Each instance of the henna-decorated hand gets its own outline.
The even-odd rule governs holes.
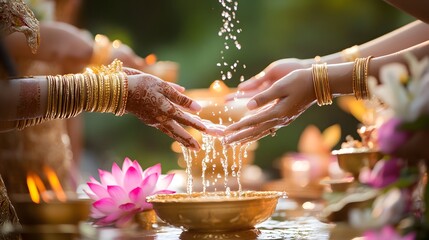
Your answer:
[[[198,151],[200,147],[198,143],[180,124],[192,127],[198,130],[206,132],[207,128],[203,122],[199,117],[184,111],[182,108],[195,112],[201,109],[199,104],[181,93],[185,88],[173,83],[166,82],[152,75],[146,74],[135,69],[125,68],[124,71],[128,74],[129,88],[128,100],[126,107],[127,111],[135,115],[146,124],[160,130],[169,136],[187,147]]]

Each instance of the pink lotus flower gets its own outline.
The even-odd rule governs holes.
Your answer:
[[[401,169],[403,165],[401,159],[397,158],[393,158],[388,160],[379,160],[371,171],[369,168],[363,168],[359,174],[359,178],[360,182],[367,184],[375,188],[383,188],[396,181],[400,176]]]
[[[414,232],[408,234],[404,236],[402,236],[396,232],[394,228],[390,226],[386,226],[381,229],[381,231],[368,231],[364,233],[364,239],[367,240],[414,240],[416,235]]]
[[[169,174],[161,178],[161,164],[157,164],[143,171],[141,167],[136,160],[132,161],[128,158],[125,158],[122,169],[114,162],[111,172],[105,171],[99,169],[100,183],[91,176],[88,184],[90,191],[86,191],[87,195],[94,201],[91,210],[91,217],[96,219],[96,225],[110,225],[114,224],[119,227],[128,225],[133,219],[134,215],[144,210],[152,209],[152,204],[146,202],[146,197],[152,195],[162,193],[173,193],[175,192],[167,189],[175,174]]]
[[[395,152],[398,148],[407,142],[410,138],[412,134],[410,132],[399,129],[400,125],[402,124],[402,120],[398,118],[392,118],[386,122],[382,124],[378,130],[378,143],[380,150],[384,153],[391,154]]]

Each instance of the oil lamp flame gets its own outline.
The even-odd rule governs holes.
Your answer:
[[[45,167],[44,170],[50,184],[56,196],[59,201],[64,202],[66,201],[66,196],[61,185],[57,176],[54,171],[50,168],[49,167]]]
[[[40,202],[40,197],[36,184],[35,179],[30,175],[31,174],[27,175],[27,184],[31,199],[33,202],[39,204]]]
[[[31,200],[35,203],[39,204],[41,198],[45,202],[49,202],[51,199],[47,193],[48,193],[44,184],[40,177],[36,174],[30,171],[27,175],[27,185],[29,192]],[[44,167],[44,171],[47,177],[49,183],[57,199],[62,202],[65,202],[67,199],[66,195],[61,185],[57,176],[53,170],[48,167]]]

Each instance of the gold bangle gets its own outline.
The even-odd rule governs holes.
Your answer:
[[[111,81],[111,85],[112,89],[111,94],[111,100],[110,104],[108,108],[108,112],[115,113],[118,106],[118,102],[119,96],[118,96],[120,92],[119,77],[117,74],[112,74]],[[118,91],[119,89],[119,93]]]
[[[116,116],[121,116],[125,114],[126,110],[126,106],[128,98],[128,77],[126,73],[122,72],[119,73],[119,74],[121,81],[121,98],[118,100],[120,101],[119,104],[116,114]]]
[[[372,56],[368,56],[370,57],[362,58],[357,58],[354,63],[352,77],[353,91],[355,96],[357,100],[364,99],[368,99],[370,98],[370,94],[368,88],[367,78],[368,74],[369,63]]]
[[[98,105],[96,111],[99,112],[103,112],[104,100],[104,75],[103,73],[99,73],[98,75],[97,73],[98,91]]]
[[[24,128],[34,126],[42,123],[48,120],[44,119],[45,118],[33,118],[31,119],[25,119],[16,121],[15,126],[16,129],[19,130],[23,130]]]
[[[126,75],[122,70],[122,62],[115,59],[112,63],[107,66],[92,67],[87,69],[84,74],[89,81],[86,85],[86,97],[85,110],[93,112],[94,111],[105,113],[106,112],[114,113],[115,115],[119,116],[124,114],[128,88],[128,84]]]
[[[92,84],[92,80],[90,74],[84,74],[85,78],[86,96],[85,100],[87,101],[84,104],[84,109],[85,111],[89,111],[89,107],[93,105],[90,104],[92,104],[93,94],[92,90],[93,90]]]
[[[353,61],[358,58],[360,57],[359,48],[359,46],[357,45],[355,45],[351,47],[343,50],[341,52],[342,57],[344,62],[349,62]]]
[[[83,111],[85,104],[86,100],[85,89],[85,85],[86,79],[85,75],[81,74],[79,74],[80,78],[79,85],[80,83],[80,95],[79,110],[80,108],[79,114]]]
[[[110,79],[112,74],[106,74],[108,75],[104,75],[102,80],[103,82],[104,87],[103,94],[103,105],[101,109],[102,112],[107,112],[110,104],[111,91],[112,91],[110,84]]]
[[[312,72],[313,84],[315,92],[317,102],[319,106],[332,104],[332,96],[329,83],[328,74],[327,63],[322,63],[324,64],[313,64],[312,67]]]
[[[85,94],[85,80],[83,74],[68,74],[61,76],[62,75],[51,76],[47,76],[48,84],[48,95],[47,110],[44,116],[45,119],[68,118],[74,117],[83,111],[84,106],[86,97]]]

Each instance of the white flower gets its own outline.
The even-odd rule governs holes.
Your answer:
[[[362,209],[358,208],[354,208],[350,210],[348,218],[350,225],[356,228],[363,229],[374,229],[379,228],[383,226],[391,224],[395,224],[402,218],[403,214],[406,210],[406,199],[405,194],[398,189],[395,188],[384,194],[377,197],[373,203],[372,208],[366,208]]]
[[[375,78],[371,77],[368,78],[368,84],[371,94],[378,98],[391,109],[393,110],[395,116],[407,122],[410,122],[415,120],[424,113],[429,113],[429,58],[425,58],[419,62],[414,56],[408,55],[407,58],[411,75],[409,78],[407,68],[403,64],[397,63],[387,64],[380,69],[380,80],[381,84],[377,85]],[[403,85],[403,81],[409,79],[409,81]]]

